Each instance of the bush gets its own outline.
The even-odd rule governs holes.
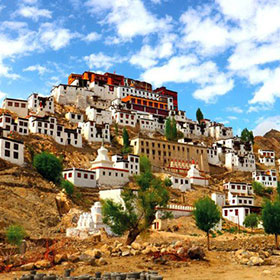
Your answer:
[[[254,181],[252,184],[253,189],[255,194],[261,196],[263,196],[265,192],[265,188],[264,187],[261,183]]]
[[[73,194],[74,192],[74,185],[70,182],[66,180],[62,180],[61,183],[61,185],[60,185],[63,190],[64,188],[68,196],[69,194],[70,198]]]
[[[26,233],[23,227],[19,225],[10,225],[6,230],[6,237],[9,244],[20,246],[23,240],[26,235]]]
[[[40,174],[47,180],[55,182],[55,183],[60,181],[62,170],[63,169],[61,161],[55,156],[52,154],[46,152],[42,152],[42,153],[35,155],[33,161],[33,165]]]
[[[252,229],[257,227],[259,222],[259,218],[257,214],[253,213],[251,214],[246,216],[245,220],[244,221],[244,226],[248,228],[249,226]]]
[[[167,188],[168,187],[172,186],[172,182],[170,178],[165,178],[164,180],[164,184]]]
[[[273,189],[270,187],[266,187],[264,190],[265,193],[271,195],[273,193]]]

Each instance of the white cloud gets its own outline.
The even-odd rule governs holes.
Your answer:
[[[50,70],[47,69],[47,68],[38,64],[34,65],[32,65],[22,70],[25,72],[30,71],[28,72],[32,72],[36,71],[41,75],[42,75]]]
[[[235,106],[229,106],[231,107],[227,107],[226,110],[226,111],[240,114],[243,113],[243,109],[239,108],[241,107]]]
[[[173,43],[170,41],[164,41],[164,40],[157,45],[158,46],[152,47],[149,45],[143,45],[140,51],[132,56],[130,60],[130,64],[137,65],[143,68],[148,68],[157,64],[158,60],[159,59],[166,58],[170,57],[173,53]]]
[[[40,9],[34,6],[20,6],[20,8],[16,11],[14,15],[21,16],[28,18],[30,18],[35,21],[38,21],[41,17],[50,19],[52,16],[52,12],[46,9]]]
[[[109,56],[106,55],[101,52],[100,52],[96,54],[92,54],[88,56],[85,56],[84,59],[88,66],[92,69],[96,69],[96,68],[108,70],[111,67],[116,63],[120,63],[124,61],[126,58],[115,57]]]
[[[97,41],[102,38],[101,34],[94,32],[92,32],[88,34],[84,39],[85,41],[90,42]]]
[[[103,24],[107,24],[116,28],[117,35],[123,40],[129,40],[134,37],[138,35],[144,36],[153,33],[157,32],[161,32],[165,33],[169,31],[171,27],[171,18],[169,17],[161,18],[159,19],[149,11],[146,8],[144,4],[141,0],[121,0],[117,1],[113,0],[89,0],[85,3],[90,9],[90,11],[96,15],[103,12],[108,14],[102,22]]]
[[[228,116],[228,119],[231,120],[236,120],[239,119],[235,116]]]
[[[64,47],[68,46],[71,40],[72,39],[80,36],[79,34],[75,33],[74,33],[70,30],[62,27],[58,27],[55,23],[45,23],[41,25],[39,32],[39,37],[40,42],[47,46],[49,46],[55,50],[58,50]]]
[[[161,4],[162,0],[151,0],[152,3],[157,4]]]
[[[280,132],[280,115],[276,115],[278,116],[269,117],[265,119],[260,120],[260,121],[256,127],[253,130],[254,135],[264,135],[264,134],[272,129],[279,130]]]
[[[22,0],[23,3],[30,4],[36,4],[37,2],[37,0]]]

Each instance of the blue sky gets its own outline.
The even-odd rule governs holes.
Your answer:
[[[280,129],[279,99],[280,95],[280,0],[141,0],[59,0],[55,1],[33,0],[8,1],[0,0],[0,100],[7,96],[17,98],[26,98],[32,91],[48,95],[52,85],[67,82],[67,77],[71,72],[81,73],[87,70],[102,72],[109,71],[150,82],[156,87],[163,85],[179,92],[179,108],[186,111],[187,117],[194,119],[197,107],[201,108],[205,117],[221,122],[233,127],[236,135],[245,127],[254,130],[255,134],[262,134],[271,128]]]

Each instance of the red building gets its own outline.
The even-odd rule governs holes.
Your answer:
[[[166,87],[161,87],[156,89],[152,92],[154,92],[160,95],[165,96],[169,96],[173,98],[173,102],[174,110],[178,111],[178,104],[177,97],[178,93],[174,91],[166,89]]]

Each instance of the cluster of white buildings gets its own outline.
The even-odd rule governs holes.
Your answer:
[[[122,186],[129,182],[129,176],[132,176],[140,174],[140,160],[139,156],[130,154],[125,156],[121,155],[113,155],[111,160],[108,155],[108,150],[102,145],[98,152],[97,158],[93,161],[90,169],[72,168],[63,170],[63,174],[64,178],[72,183],[76,186],[81,187],[86,187],[93,188],[105,186]]]
[[[253,172],[252,173],[252,180],[260,183],[264,186],[267,187],[277,187],[277,174],[275,169],[270,169],[268,170],[257,170]]]
[[[243,142],[239,137],[233,137],[233,138],[221,140],[216,141],[211,147],[209,147],[207,152],[208,158],[208,162],[213,165],[221,166],[225,166],[228,170],[235,171],[252,172],[256,170],[256,162],[255,157],[253,151],[253,147],[252,143],[248,142]]]
[[[238,182],[228,182],[223,185],[224,191],[227,193],[212,193],[211,198],[216,204],[222,208],[222,214],[223,218],[227,219],[236,224],[243,226],[246,216],[252,213],[259,213],[261,208],[254,205],[254,199],[252,185],[250,184]]]
[[[259,162],[264,165],[269,167],[270,166],[275,166],[275,152],[272,150],[265,150],[259,149],[258,152],[259,158]]]

